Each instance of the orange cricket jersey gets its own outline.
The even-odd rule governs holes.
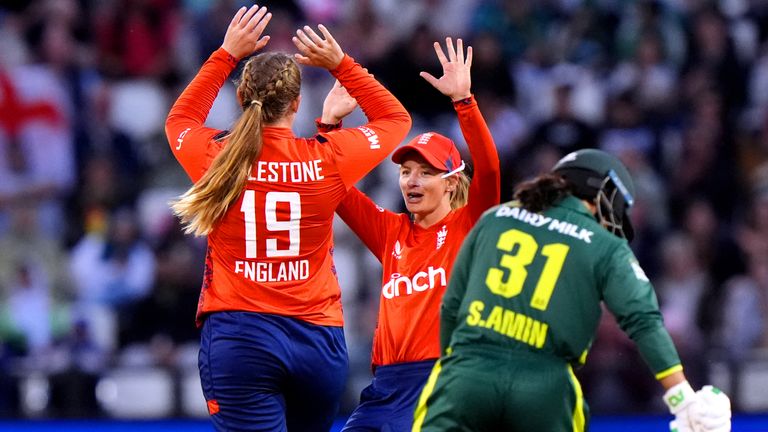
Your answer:
[[[426,229],[414,224],[407,214],[397,214],[377,206],[366,196],[355,188],[350,190],[338,210],[339,215],[361,239],[382,264],[383,268],[378,321],[374,337],[372,356],[372,364],[376,366],[438,358],[441,354],[439,342],[440,307],[455,258],[464,239],[483,212],[500,201],[500,176],[499,161],[494,142],[473,98],[466,103],[455,104],[462,132],[468,144],[475,168],[467,206],[452,211],[442,220]]]
[[[343,324],[340,292],[333,263],[332,221],[334,212],[349,188],[388,155],[405,136],[410,126],[410,117],[400,103],[353,59],[346,57],[332,73],[358,102],[370,121],[366,125],[351,129],[341,129],[308,139],[295,137],[288,128],[263,127],[263,151],[256,161],[243,192],[209,234],[205,274],[198,307],[198,325],[206,313],[227,310],[261,312],[293,317],[318,325],[339,326]],[[226,144],[226,132],[204,127],[203,123],[219,90],[238,61],[224,50],[220,49],[213,53],[171,109],[166,124],[166,133],[173,153],[193,181],[198,181],[209,167],[213,159]]]

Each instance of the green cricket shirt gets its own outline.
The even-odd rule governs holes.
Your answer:
[[[530,213],[512,201],[488,210],[467,237],[458,255],[441,310],[441,347],[459,351],[462,347],[493,346],[513,350],[529,350],[557,356],[573,364],[582,364],[594,338],[601,315],[601,301],[615,315],[620,326],[637,345],[640,352],[658,379],[681,369],[679,356],[665,327],[653,288],[627,243],[602,227],[579,199],[570,195],[542,213]]]

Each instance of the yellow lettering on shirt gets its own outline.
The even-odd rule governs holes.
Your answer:
[[[470,304],[469,311],[469,315],[467,318],[467,324],[471,326],[477,326],[481,318],[481,313],[484,308],[483,302],[479,301],[474,301]]]
[[[466,320],[467,325],[480,328],[484,328],[529,345],[533,347],[541,349],[544,345],[546,341],[548,328],[548,324],[542,322],[523,314],[498,306],[494,306],[484,320],[482,312],[485,310],[485,304],[481,301],[472,301],[469,307],[469,314]]]

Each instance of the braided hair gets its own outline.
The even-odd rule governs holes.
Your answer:
[[[208,234],[216,223],[226,212],[232,203],[240,196],[255,161],[261,153],[263,145],[262,134],[263,124],[275,123],[288,114],[292,102],[300,96],[301,76],[298,66],[291,56],[283,53],[270,52],[260,54],[252,58],[245,64],[238,84],[237,93],[244,111],[226,137],[226,144],[203,176],[185,193],[172,206],[174,213],[181,218],[186,233],[193,233],[199,236]]]

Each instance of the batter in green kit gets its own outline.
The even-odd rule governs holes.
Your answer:
[[[696,394],[685,379],[676,349],[664,327],[653,288],[627,244],[633,233],[627,212],[633,202],[634,188],[627,170],[616,158],[597,150],[581,150],[564,157],[550,173],[518,186],[515,200],[487,211],[466,239],[456,261],[441,311],[441,346],[447,353],[435,367],[415,413],[414,431],[486,430],[523,431],[586,431],[589,414],[572,367],[583,364],[599,323],[602,301],[613,313],[622,329],[632,338],[657,379],[668,390],[664,398],[676,418],[672,425],[674,431],[717,431],[730,429],[730,405],[725,395],[709,385]]]

